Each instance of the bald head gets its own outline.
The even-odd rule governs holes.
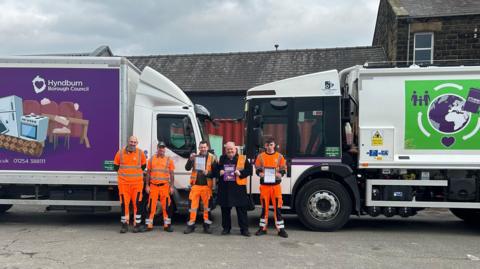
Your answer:
[[[136,136],[130,136],[128,140],[127,151],[131,152],[135,151],[136,147],[138,143],[138,140]]]
[[[237,151],[236,147],[234,142],[233,142],[230,141],[225,144],[225,150],[227,157],[231,159],[236,155]]]

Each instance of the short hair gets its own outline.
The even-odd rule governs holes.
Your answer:
[[[203,140],[198,143],[200,144],[206,144],[208,147],[209,145],[208,141],[204,140]]]
[[[272,143],[276,143],[274,138],[272,137],[270,137],[266,139],[265,142],[265,143],[269,144]]]
[[[234,148],[236,146],[234,142],[233,141],[229,141],[225,143],[224,146],[225,147],[227,147],[227,145],[232,145]]]

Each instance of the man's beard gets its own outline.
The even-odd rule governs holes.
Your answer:
[[[126,147],[126,150],[129,152],[134,152],[136,148],[135,146],[130,146],[130,145]]]

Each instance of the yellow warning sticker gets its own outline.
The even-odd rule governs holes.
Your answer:
[[[371,142],[372,146],[383,146],[383,137],[379,131],[377,131],[379,130],[375,131],[372,137],[372,141]]]

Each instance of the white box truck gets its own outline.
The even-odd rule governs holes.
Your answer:
[[[113,169],[113,158],[118,149],[125,146],[128,137],[133,134],[139,138],[139,148],[143,149],[148,157],[155,153],[157,141],[162,140],[168,145],[167,154],[176,161],[174,203],[179,208],[187,205],[186,187],[189,181],[188,172],[183,169],[188,155],[196,149],[198,143],[206,138],[202,130],[203,121],[209,118],[209,113],[204,107],[193,104],[181,89],[161,74],[148,67],[141,72],[124,57],[49,57],[14,57],[0,58],[0,212],[6,212],[13,204],[46,205],[50,209],[73,211],[84,210],[92,211],[109,209],[113,206],[119,206],[116,173]]]
[[[458,217],[469,222],[480,223],[480,120],[479,116],[480,96],[480,67],[466,66],[455,67],[397,68],[379,68],[356,66],[339,72],[335,70],[300,76],[263,85],[248,90],[246,109],[247,131],[246,150],[249,157],[254,158],[266,137],[274,137],[279,145],[279,151],[285,155],[288,163],[288,174],[282,182],[285,209],[295,212],[307,227],[314,230],[332,231],[341,228],[348,220],[351,214],[377,216],[381,214],[388,217],[396,215],[408,217],[425,208],[448,208]],[[254,176],[250,183],[250,190],[258,200],[258,177]]]

